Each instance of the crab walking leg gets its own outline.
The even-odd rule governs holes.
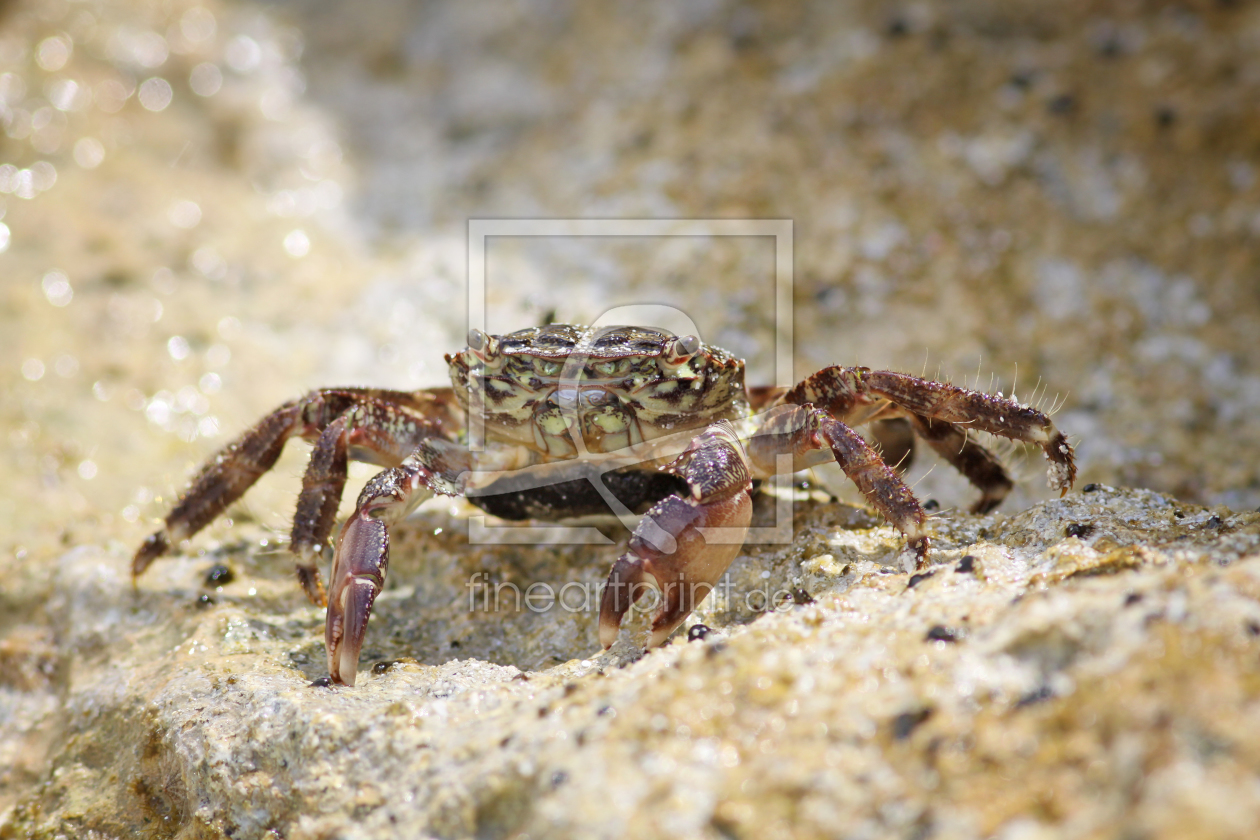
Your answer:
[[[911,414],[909,420],[916,433],[926,441],[935,451],[968,479],[971,484],[981,491],[981,498],[970,508],[973,513],[986,513],[996,508],[1004,499],[1013,487],[1013,482],[1000,462],[989,450],[969,438],[964,430],[955,424]]]
[[[417,416],[385,400],[368,398],[347,410],[326,426],[316,441],[304,477],[290,539],[290,550],[294,554],[297,575],[309,599],[318,606],[327,603],[316,562],[332,531],[348,475],[348,454],[384,466],[397,466],[427,438],[440,434],[440,422]]]
[[[709,593],[741,549],[751,517],[751,480],[742,446],[729,425],[724,423],[709,428],[690,443],[688,450],[666,469],[688,482],[688,497],[673,494],[651,507],[633,533],[627,551],[614,563],[602,596],[599,629],[601,643],[605,649],[615,642],[625,613],[653,587],[657,590],[660,606],[653,618],[650,646],[659,646]]]
[[[143,573],[152,562],[169,551],[174,544],[193,535],[220,515],[274,465],[288,439],[302,429],[303,401],[290,401],[265,417],[222,450],[202,468],[165,519],[164,527],[147,538],[134,555],[132,566],[133,580]]]
[[[818,372],[792,388],[783,398],[784,402],[797,404],[814,403],[843,421],[864,408],[885,400],[911,414],[1009,438],[1040,445],[1050,465],[1049,484],[1064,493],[1074,484],[1076,472],[1072,447],[1046,414],[1006,398],[895,372],[833,366]]]
[[[755,476],[769,476],[776,472],[778,455],[792,455],[794,469],[802,469],[818,461],[810,456],[816,452],[829,450],[836,462],[881,515],[906,536],[908,546],[916,552],[919,569],[926,564],[930,543],[925,527],[927,516],[914,494],[900,477],[858,433],[823,410],[806,404],[781,406],[772,410],[748,442],[747,451]]]
[[[387,469],[371,479],[359,496],[356,509],[343,526],[338,539],[331,572],[326,625],[326,645],[330,677],[334,683],[353,685],[357,674],[357,665],[372,605],[384,586],[389,556],[389,527],[404,518],[418,505],[434,494],[433,473],[417,462],[410,459],[401,466]]]
[[[347,447],[358,457],[371,456],[370,460],[387,465],[399,464],[421,436],[439,433],[450,422],[441,396],[366,388],[330,388],[310,392],[302,398],[285,403],[242,434],[202,467],[166,518],[163,528],[146,539],[132,559],[133,580],[178,542],[194,535],[241,497],[275,463],[288,440],[296,436],[317,441],[295,522],[293,544],[299,557],[298,574],[310,600],[323,605],[323,589],[314,570],[312,546],[322,546],[328,539],[344,482]],[[325,432],[349,412],[354,412],[332,433]]]

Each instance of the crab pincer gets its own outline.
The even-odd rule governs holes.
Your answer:
[[[337,541],[330,577],[325,637],[330,677],[334,683],[353,686],[357,675],[358,661],[373,603],[384,587],[389,557],[388,526],[403,518],[422,501],[432,495],[428,482],[432,476],[423,468],[409,462],[400,467],[386,470],[371,480],[361,493],[355,511],[343,526]]]
[[[632,536],[627,551],[614,563],[602,596],[599,629],[601,643],[606,649],[615,642],[625,614],[653,588],[660,602],[653,619],[650,646],[660,646],[687,616],[710,593],[740,551],[751,519],[751,482],[742,445],[729,424],[720,423],[697,437],[686,451],[668,470],[687,480],[689,495],[670,495],[649,509]]]

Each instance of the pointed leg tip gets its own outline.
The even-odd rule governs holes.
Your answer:
[[[300,563],[296,568],[296,574],[304,592],[311,603],[320,607],[327,607],[328,602],[326,590],[318,569],[313,563]]]
[[[169,537],[165,529],[156,532],[147,537],[138,549],[133,557],[132,566],[132,575],[133,581],[141,575],[149,566],[154,561],[165,554],[170,550],[171,544]]]

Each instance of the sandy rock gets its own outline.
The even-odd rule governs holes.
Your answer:
[[[1260,11],[1247,4],[1103,7],[1093,3],[540,4],[65,2],[7,3],[0,42],[0,601],[0,836],[443,836],[1250,837],[1259,821],[1256,778],[1257,516],[1260,499],[1259,127]],[[390,586],[378,603],[355,690],[311,686],[325,673],[321,616],[295,591],[284,546],[304,454],[296,445],[229,515],[131,585],[128,558],[196,466],[234,433],[284,400],[321,385],[438,386],[465,333],[469,218],[792,219],[794,374],[837,362],[927,372],[1055,407],[1083,467],[1076,491],[1051,500],[1036,454],[996,443],[1021,480],[999,513],[964,515],[971,491],[945,465],[921,456],[908,474],[919,496],[939,502],[932,568],[911,576],[897,537],[834,471],[814,475],[788,544],[750,546],[694,618],[713,632],[640,657],[631,635],[601,654],[591,610],[484,602],[544,582],[585,608],[618,548],[469,546],[467,509],[432,503],[398,532]],[[615,305],[655,302],[688,312],[704,336],[747,358],[753,382],[775,377],[775,254],[763,237],[499,238],[487,246],[487,326],[506,332],[547,318],[587,322]],[[357,465],[342,513],[374,468]]]

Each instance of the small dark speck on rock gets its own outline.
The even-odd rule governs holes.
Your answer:
[[[697,624],[689,628],[687,635],[688,641],[702,641],[711,632],[711,628],[702,624]]]
[[[1021,90],[1026,90],[1030,88],[1033,81],[1033,77],[1031,73],[1021,72],[1012,75],[1009,80],[1009,84]]]
[[[453,649],[460,648],[461,644],[459,640],[453,640],[449,643],[449,647]]]
[[[905,20],[899,18],[895,18],[887,24],[886,33],[890,38],[899,38],[907,36],[910,32],[909,26]]]
[[[940,506],[938,501],[934,499],[928,499],[922,506],[925,511],[934,511],[938,510]]]
[[[1047,686],[1044,685],[1024,695],[1016,702],[1016,708],[1020,708],[1035,704],[1055,697],[1054,692]]]
[[[905,740],[914,730],[931,716],[932,711],[929,707],[915,711],[902,713],[895,717],[892,725],[894,739],[899,740]]]
[[[207,572],[204,579],[207,586],[217,587],[229,584],[233,581],[234,575],[230,568],[224,564],[215,564]]]
[[[976,559],[974,555],[964,555],[961,559],[955,569],[955,573],[973,573],[975,568],[975,561]]]
[[[1206,521],[1206,526],[1210,528],[1218,528],[1222,526],[1223,522],[1219,515],[1214,514]]]
[[[551,785],[553,788],[558,787],[568,781],[569,777],[568,773],[562,770],[552,774],[551,779]]]
[[[383,674],[389,670],[397,661],[383,661],[375,663],[372,667],[372,672],[378,675]]]
[[[1245,623],[1246,632],[1253,637],[1260,637],[1260,623],[1254,620],[1250,620]]]
[[[1051,113],[1057,115],[1067,115],[1074,111],[1076,107],[1076,100],[1074,96],[1070,94],[1061,94],[1052,98],[1047,104],[1047,110]]]
[[[214,598],[207,594],[203,594],[198,597],[196,604],[200,607],[205,607],[214,605],[216,602]]]
[[[724,651],[727,646],[726,642],[719,640],[708,647],[706,651],[706,655],[709,659],[715,657]]]
[[[925,639],[927,641],[937,641],[954,643],[959,641],[961,635],[956,631],[942,625],[933,625],[927,632]]]
[[[1087,523],[1069,523],[1065,528],[1065,536],[1083,539],[1087,538],[1094,530],[1093,524]]]
[[[1124,606],[1131,606],[1142,601],[1143,597],[1141,593],[1132,592],[1127,594],[1124,600]]]
[[[1082,489],[1082,493],[1090,493],[1098,491],[1100,489],[1100,485],[1093,483],[1087,483]]]
[[[1175,111],[1169,107],[1165,106],[1157,109],[1155,113],[1155,120],[1157,125],[1161,128],[1166,128],[1170,127],[1176,122],[1177,116]]]
[[[907,589],[913,588],[923,581],[931,577],[935,574],[935,570],[913,574],[909,580],[907,585]]]
[[[807,591],[800,587],[797,587],[792,590],[791,595],[793,603],[799,606],[815,603],[815,600]]]
[[[309,687],[322,688],[327,688],[332,686],[331,676],[325,676],[316,679],[309,684]]]
[[[1174,512],[1174,517],[1177,519],[1182,519],[1185,517],[1185,513],[1179,510]]]

